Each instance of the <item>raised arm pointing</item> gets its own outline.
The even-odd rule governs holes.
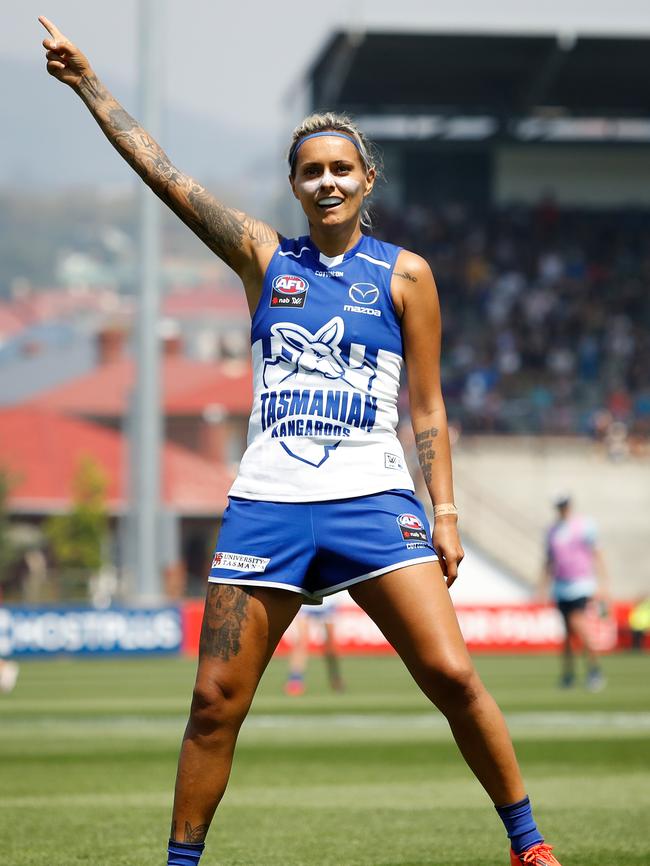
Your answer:
[[[86,56],[45,17],[40,16],[39,20],[52,37],[43,39],[49,73],[78,93],[113,146],[150,187],[188,226],[212,250],[240,275],[246,287],[250,303],[255,303],[265,268],[279,240],[279,235],[272,227],[238,210],[226,207],[192,178],[178,170],[155,140],[127,113],[96,76]]]

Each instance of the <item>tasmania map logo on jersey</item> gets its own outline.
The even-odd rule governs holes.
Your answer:
[[[281,307],[300,308],[304,307],[306,301],[309,284],[304,278],[294,275],[283,274],[278,276],[273,280],[270,307]]]

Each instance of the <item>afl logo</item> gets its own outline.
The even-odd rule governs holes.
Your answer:
[[[426,530],[422,521],[418,516],[410,513],[402,513],[396,518],[404,541],[410,541],[414,540],[428,542]]]
[[[415,515],[407,513],[404,513],[398,516],[398,521],[400,525],[410,529],[423,529],[424,527],[422,521]]]
[[[354,283],[349,290],[349,296],[355,303],[365,305],[372,305],[376,303],[379,297],[379,288],[369,283]]]
[[[299,276],[282,274],[276,277],[272,283],[272,293],[270,303],[270,307],[283,307],[300,308],[304,307],[309,286],[308,282]]]
[[[307,281],[297,276],[285,275],[281,275],[275,278],[272,285],[273,289],[284,295],[298,295],[303,294],[307,291],[308,285]]]

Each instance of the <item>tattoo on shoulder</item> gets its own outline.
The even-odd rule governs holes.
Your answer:
[[[218,255],[228,262],[231,253],[242,248],[245,239],[257,246],[268,244],[277,245],[279,238],[278,233],[267,224],[236,210],[223,205],[199,185],[195,183],[188,193],[188,199],[198,218],[195,224],[188,224]]]
[[[239,654],[241,647],[241,634],[248,615],[249,601],[255,590],[224,584],[209,584],[207,594],[200,640],[200,653],[204,655],[219,658],[226,661]]]
[[[406,271],[402,272],[395,272],[394,275],[410,282],[416,283],[418,281],[416,277],[410,273]]]
[[[415,434],[415,440],[419,461],[426,484],[429,485],[432,478],[432,464],[436,456],[436,452],[433,447],[433,440],[438,436],[439,428],[432,427]]]

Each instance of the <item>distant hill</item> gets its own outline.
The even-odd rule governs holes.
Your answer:
[[[75,186],[125,184],[132,182],[132,172],[114,153],[79,100],[64,86],[49,79],[43,66],[0,58],[0,81],[16,83],[12,88],[4,87],[0,108],[2,112],[2,132],[0,136],[0,187],[37,189]],[[273,178],[273,166],[280,170],[279,153],[274,155],[272,146],[265,149],[260,161],[260,140],[234,127],[224,127],[210,118],[209,109],[203,117],[172,106],[166,106],[160,142],[177,165],[211,186],[215,186],[230,196],[238,192],[248,199],[248,189],[255,188],[257,201],[269,192],[269,178]],[[106,83],[129,111],[137,114],[136,98],[132,90],[107,78]]]

